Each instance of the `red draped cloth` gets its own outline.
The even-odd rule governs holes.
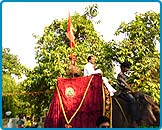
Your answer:
[[[96,122],[97,118],[103,114],[103,106],[102,81],[102,77],[98,75],[94,75],[92,76],[88,76],[73,78],[58,78],[57,81],[57,88],[55,89],[51,104],[45,121],[45,127],[48,128],[64,128],[67,123],[68,125],[67,120],[71,126],[74,128],[95,128],[96,126]]]

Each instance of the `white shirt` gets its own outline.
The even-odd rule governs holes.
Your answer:
[[[95,70],[94,67],[94,65],[89,62],[85,65],[84,70],[84,76],[88,76],[92,74],[96,74],[101,73],[103,72],[99,69]]]
[[[85,65],[84,70],[84,76],[88,76],[92,74],[96,74],[101,73],[103,72],[99,69],[95,70],[94,67],[94,65],[89,62]],[[108,79],[106,77],[102,77],[102,79],[110,94],[110,96],[113,96],[116,91],[108,82]]]

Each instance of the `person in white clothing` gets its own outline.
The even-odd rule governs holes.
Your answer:
[[[95,69],[98,68],[94,65],[95,61],[95,57],[92,55],[88,57],[88,63],[85,65],[84,70],[84,76],[88,76],[92,74],[101,74],[102,76],[102,72],[101,69]],[[108,79],[106,77],[102,77],[102,79],[104,83],[104,84],[107,88],[110,94],[110,96],[113,96],[116,91],[108,82]]]

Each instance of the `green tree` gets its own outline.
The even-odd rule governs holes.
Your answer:
[[[20,63],[20,60],[19,60],[17,55],[14,55],[10,53],[10,49],[8,48],[4,48],[2,52],[2,65],[3,63],[2,68],[2,70],[3,74],[7,74],[11,75],[12,74],[18,77],[19,78],[21,78],[22,74],[25,73],[25,69],[26,70],[24,66]]]
[[[20,62],[17,56],[10,53],[10,49],[8,48],[4,48],[2,54],[2,90],[3,94],[2,99],[2,113],[3,119],[5,116],[5,112],[7,111],[11,111],[12,113],[12,117],[15,117],[19,113],[23,111],[24,111],[23,105],[24,104],[22,100],[18,95],[14,94],[15,93],[21,93],[22,91],[22,87],[21,85],[16,83],[15,79],[12,77],[17,76],[19,78],[21,78],[21,76],[26,70],[26,69]],[[22,107],[23,109],[21,109]]]
[[[122,42],[117,42],[113,41],[114,46],[113,47],[115,53],[114,54],[113,59],[120,63],[124,61],[129,61],[132,65],[131,69],[133,72],[130,77],[129,80],[130,83],[132,88],[137,91],[142,91],[146,92],[153,97],[156,102],[159,103],[160,95],[160,54],[156,48],[156,44],[160,44],[160,14],[155,12],[149,11],[143,14],[139,13],[136,14],[135,19],[128,23],[122,22],[115,34],[117,35],[121,35],[125,36],[124,40],[120,41]]]
[[[71,51],[77,55],[77,64],[83,72],[83,67],[87,62],[87,58],[89,54],[94,54],[97,59],[97,63],[104,73],[104,75],[110,79],[113,78],[113,67],[111,59],[106,58],[111,54],[106,52],[104,48],[106,47],[110,48],[112,47],[108,45],[104,41],[102,37],[96,32],[93,24],[95,16],[96,18],[98,13],[97,10],[99,6],[95,5],[87,7],[83,15],[78,14],[77,11],[71,18],[74,30],[75,39],[76,45],[75,43],[75,48],[71,50],[69,46],[69,41],[66,36],[67,24],[67,19],[62,19],[61,21],[54,19],[52,23],[44,29],[44,33],[42,36],[38,36],[34,35],[38,40],[36,47],[35,46],[36,52],[36,59],[39,66],[36,67],[28,73],[27,78],[24,82],[24,86],[26,86],[26,91],[32,92],[35,91],[40,91],[47,92],[55,89],[57,78],[59,76],[63,77],[67,77],[66,70],[70,62],[69,57]],[[35,107],[36,113],[40,113],[43,109],[48,108],[51,101],[52,94],[45,93],[38,97],[33,95],[29,98],[32,98],[31,102]]]
[[[4,74],[3,73],[2,78],[3,83],[2,81],[2,87],[3,93],[12,93],[16,87],[16,81],[15,83],[14,79],[12,79],[10,75],[6,74]],[[2,101],[2,107],[3,105],[2,109],[3,117],[5,117],[5,112],[8,111],[12,111],[12,116],[16,116],[15,115],[14,111],[15,113],[13,102],[14,99],[12,97],[8,96],[3,96]],[[9,86],[11,87],[8,87]]]

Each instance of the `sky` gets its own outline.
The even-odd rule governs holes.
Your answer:
[[[86,6],[93,4],[95,2],[4,2],[2,5],[2,48],[10,48],[12,54],[17,55],[23,65],[32,69],[36,65],[35,56],[35,51],[34,47],[37,40],[31,34],[42,35],[43,31],[45,27],[50,25],[54,19],[60,19],[68,17],[68,10],[72,16],[76,12],[83,14]],[[127,23],[133,20],[136,12],[140,13],[144,13],[151,10],[160,13],[160,3],[156,2],[98,2],[99,14],[96,19],[101,21],[100,25],[95,25],[95,29],[102,35],[105,41],[108,41],[113,39],[120,40],[120,38],[115,37],[114,34],[122,21]]]

